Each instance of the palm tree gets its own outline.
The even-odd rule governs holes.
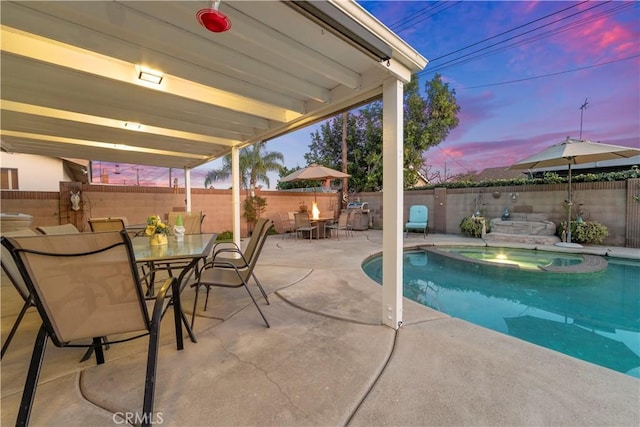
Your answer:
[[[241,177],[241,184],[243,189],[249,189],[253,191],[259,181],[264,182],[270,189],[270,182],[266,172],[279,172],[283,166],[284,158],[283,154],[279,152],[270,152],[264,151],[267,143],[261,142],[254,145],[246,147],[240,150],[239,157],[239,166]],[[204,183],[206,189],[214,182],[229,179],[231,176],[231,154],[224,156],[221,168],[209,171],[206,176]]]

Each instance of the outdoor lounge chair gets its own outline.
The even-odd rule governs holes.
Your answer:
[[[23,306],[18,315],[9,333],[6,338],[1,350],[0,359],[1,360],[8,348],[10,343],[26,312],[29,308],[34,306],[30,293],[12,257],[6,248],[2,245],[1,250],[0,264],[2,268],[9,280],[14,286],[16,290],[24,302]],[[9,237],[18,236],[35,236],[39,235],[29,228],[22,230],[16,230],[3,233],[3,236]]]
[[[41,233],[47,235],[75,234],[81,233],[71,222],[66,224],[53,226],[40,226],[36,227],[36,230]]]
[[[350,234],[353,235],[352,228],[349,223],[349,217],[350,213],[345,211],[340,213],[337,223],[331,224],[326,225],[326,229],[335,230],[336,236],[339,241],[339,234],[341,230],[345,232],[345,237],[348,237]]]
[[[408,237],[409,230],[422,230],[423,232],[424,238],[426,238],[428,226],[428,208],[424,205],[411,205],[409,212],[409,217],[408,221],[405,225],[406,237]]]
[[[225,248],[215,251],[211,261],[207,262],[199,274],[196,283],[192,286],[196,288],[192,318],[192,328],[195,318],[199,287],[205,286],[207,291],[204,308],[205,312],[207,308],[209,295],[211,287],[239,288],[244,287],[268,328],[269,324],[248,286],[249,277],[253,277],[265,300],[269,304],[268,298],[263,288],[254,273],[254,269],[269,232],[275,226],[271,220],[259,220],[244,253],[237,248]],[[241,258],[228,258],[223,256],[224,253],[237,253]]]
[[[314,230],[317,230],[317,226],[311,224],[311,221],[308,212],[297,212],[294,214],[295,218],[295,223],[296,239],[297,239],[299,232],[302,236],[302,233],[307,232],[309,233],[309,238],[311,242]]]
[[[25,237],[2,237],[2,245],[9,251],[28,289],[42,320],[42,324],[36,338],[18,415],[16,425],[28,425],[48,338],[58,347],[93,347],[98,365],[104,363],[103,343],[101,337],[125,334],[110,344],[132,340],[149,334],[145,387],[143,403],[143,425],[149,425],[153,417],[153,403],[158,352],[160,323],[166,291],[171,287],[173,298],[179,308],[179,287],[176,279],[167,279],[158,293],[150,318],[136,267],[133,249],[128,235],[124,232],[85,233],[58,235],[44,235]],[[176,320],[176,336],[178,348],[182,348],[181,335],[177,332],[180,323]]]

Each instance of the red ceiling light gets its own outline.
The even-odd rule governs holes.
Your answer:
[[[228,31],[231,27],[231,22],[226,15],[218,11],[220,0],[216,0],[212,2],[212,7],[199,10],[196,15],[198,22],[209,31],[218,33]]]

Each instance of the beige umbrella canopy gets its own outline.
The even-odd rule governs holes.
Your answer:
[[[307,180],[315,180],[338,179],[347,178],[351,176],[351,175],[320,165],[314,164],[296,171],[279,180],[282,182],[289,182]]]
[[[568,165],[568,200],[567,243],[571,244],[571,229],[570,231],[572,198],[571,191],[571,166],[575,164],[581,164],[599,161],[612,160],[632,157],[640,154],[640,150],[628,147],[606,144],[584,140],[568,138],[564,142],[553,145],[542,151],[512,165],[509,169],[533,169],[545,167],[563,166]]]
[[[287,182],[311,180],[341,179],[351,177],[351,175],[327,167],[314,164],[296,171],[284,177],[279,181],[283,182]],[[316,197],[315,188],[314,190],[314,200]]]

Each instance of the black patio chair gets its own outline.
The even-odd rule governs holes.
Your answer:
[[[149,425],[153,417],[153,407],[161,317],[166,292],[171,288],[177,311],[179,307],[179,292],[177,280],[171,278],[166,280],[157,295],[151,317],[148,311],[135,262],[133,249],[126,230],[118,232],[86,233],[24,237],[2,237],[1,243],[10,253],[26,285],[43,322],[36,339],[26,380],[16,425],[28,425],[48,338],[58,347],[88,347],[93,349],[98,364],[104,364],[103,346],[127,341],[149,335],[145,387],[143,402],[143,425]],[[176,337],[178,349],[182,348],[181,336],[177,329],[182,326],[176,318]],[[120,335],[120,339],[103,343],[103,337]]]
[[[29,308],[34,306],[30,293],[9,251],[2,245],[0,261],[1,267],[9,280],[13,285],[21,298],[23,299],[24,303],[9,333],[6,338],[1,350],[0,356],[0,360],[3,358],[24,316]],[[30,229],[6,232],[2,234],[5,236],[35,236],[38,234]]]
[[[198,298],[199,287],[205,287],[207,291],[204,308],[206,312],[211,287],[245,288],[268,328],[270,325],[256,301],[248,286],[249,277],[253,277],[265,300],[269,304],[267,295],[254,273],[254,269],[269,232],[275,226],[271,220],[258,221],[251,239],[244,252],[237,248],[226,248],[215,251],[211,261],[207,262],[198,275],[197,282],[191,286],[196,288],[192,318],[192,328],[194,322]],[[233,258],[223,257],[225,253],[237,253],[240,258]]]
[[[295,223],[296,239],[297,239],[299,232],[302,236],[304,232],[308,232],[310,241],[312,240],[314,231],[318,234],[318,238],[320,233],[316,230],[319,228],[315,225],[312,225],[310,217],[308,212],[297,212],[294,214],[295,218]]]

